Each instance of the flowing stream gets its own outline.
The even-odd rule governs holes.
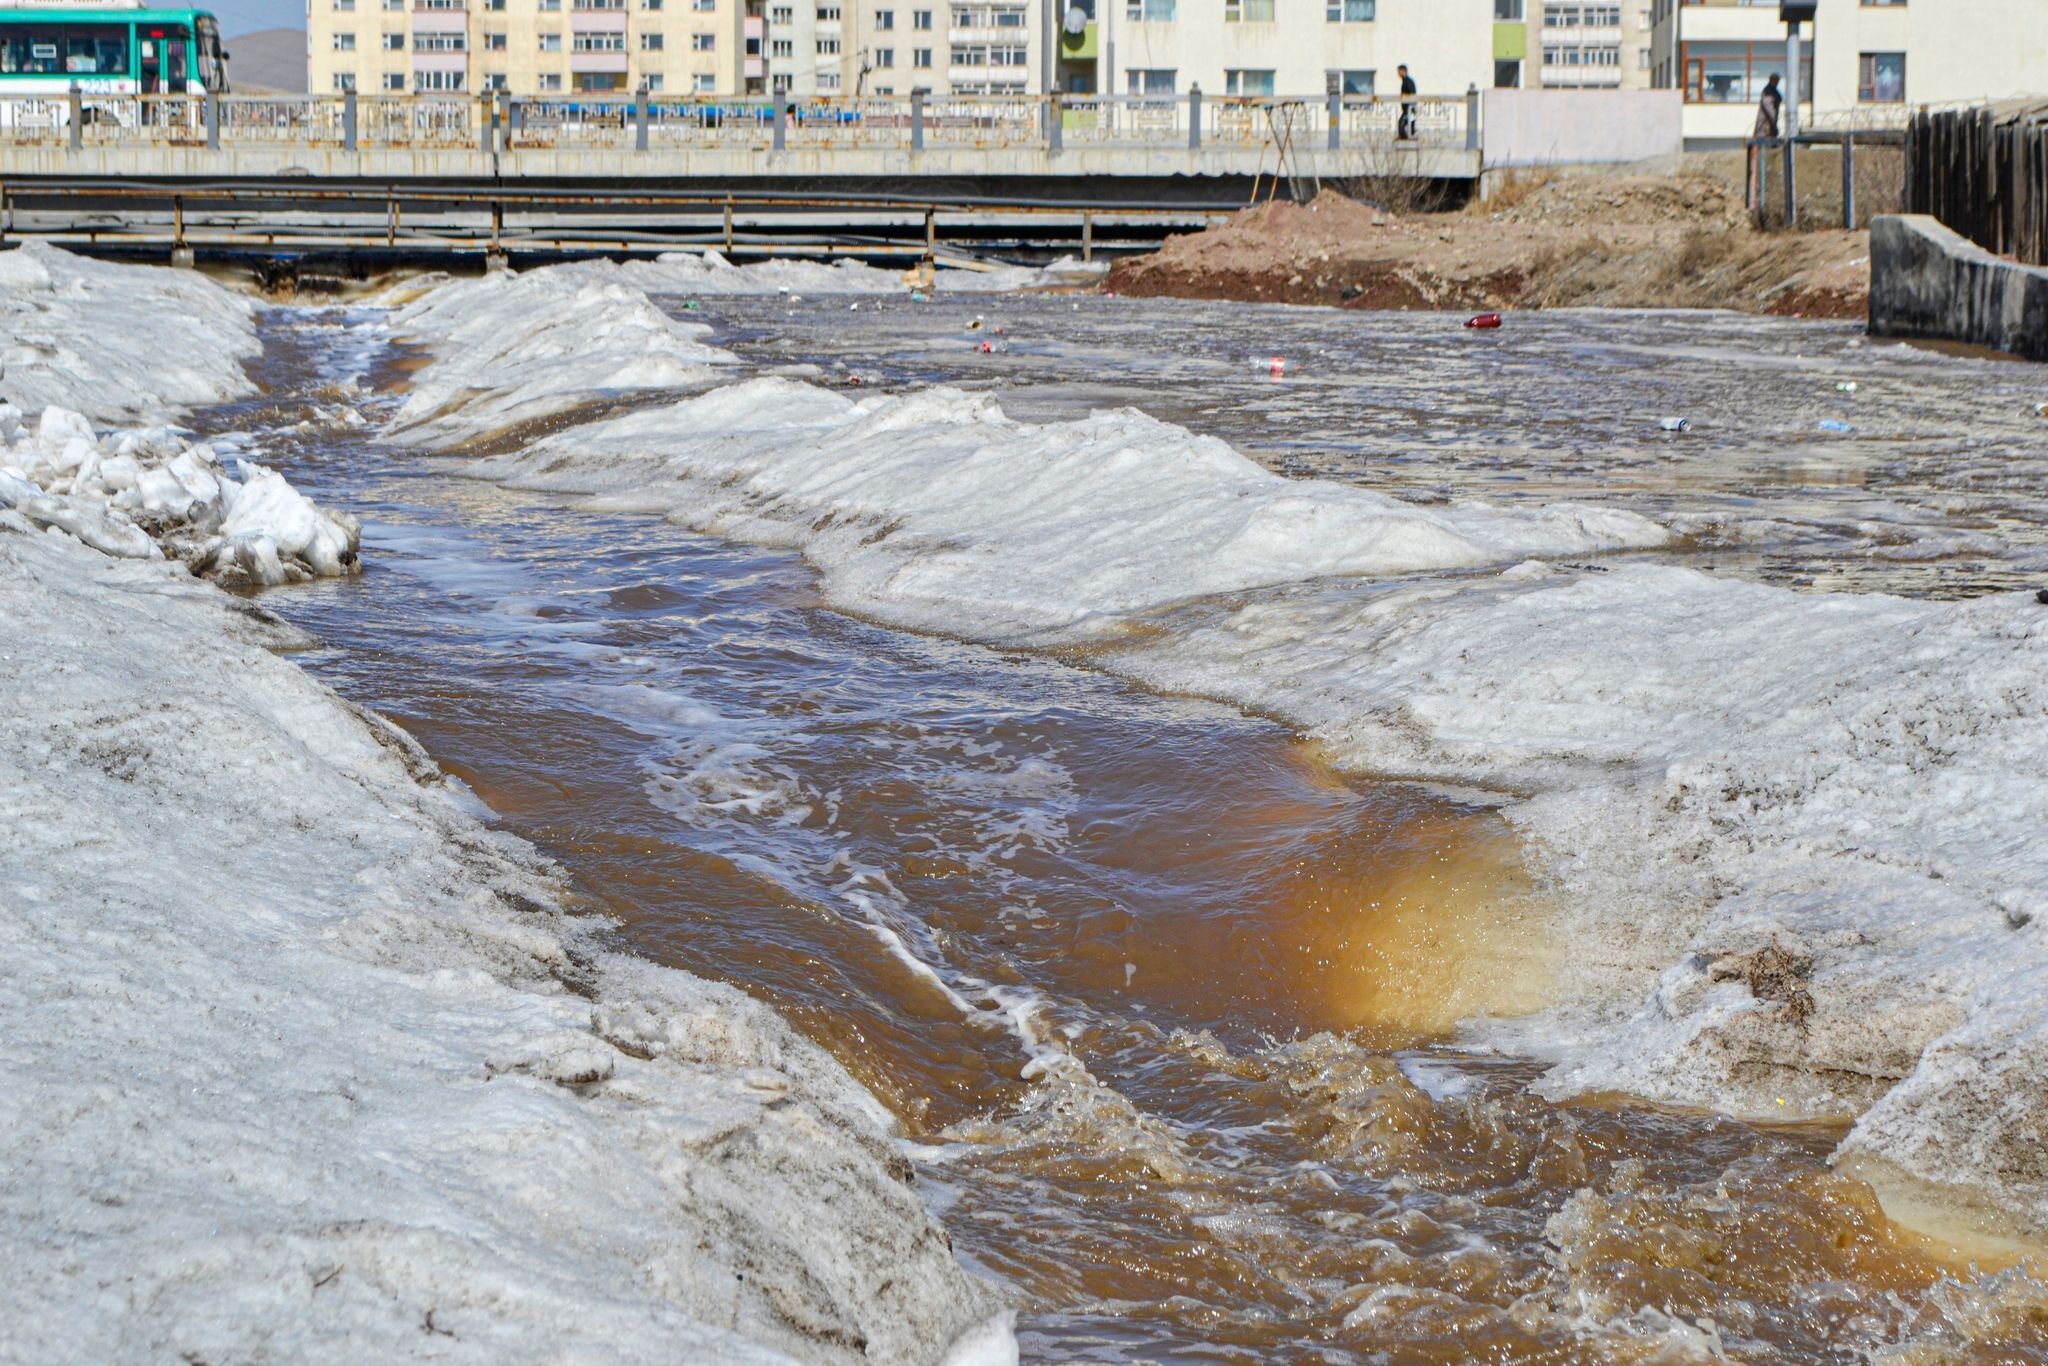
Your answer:
[[[631,949],[757,994],[829,1049],[903,1120],[922,1183],[965,1259],[1017,1291],[1027,1359],[1090,1362],[1861,1361],[1896,1347],[1935,1353],[1988,1296],[1887,1224],[1866,1189],[1827,1170],[1837,1128],[1761,1127],[1609,1099],[1551,1104],[1526,1089],[1541,1068],[1413,1029],[1414,1004],[1438,989],[1412,951],[1528,897],[1511,837],[1483,803],[1339,775],[1281,726],[1201,702],[1152,695],[1067,661],[891,631],[829,610],[801,560],[461,478],[454,463],[381,446],[370,435],[405,372],[368,314],[279,309],[267,318],[262,398],[205,413],[204,427],[253,430],[296,485],[365,519],[365,575],[268,592],[262,602],[325,642],[302,661],[350,697],[399,719],[511,829],[553,855]],[[1613,497],[1708,518],[1679,554],[1773,577],[1954,593],[2007,585],[2036,565],[2041,505],[2032,486],[1986,490],[1923,457],[1944,417],[1946,358],[1903,355],[1891,367],[1926,390],[1886,462],[1803,435],[1850,402],[1826,384],[1826,357],[1853,339],[1842,327],[1774,328],[1759,372],[1804,403],[1779,420],[1804,479],[1775,495],[1720,422],[1740,407],[1738,323],[1715,323],[1685,445],[1654,428],[1671,395],[1607,396],[1616,375],[1680,349],[1684,323],[1644,314],[1588,342],[1558,319],[1485,354],[1439,319],[1419,342],[1389,322],[1283,310],[1038,299],[927,310],[731,300],[699,312],[751,364],[799,363],[877,383],[967,382],[1039,418],[1120,400],[1222,435],[1291,472],[1385,480],[1415,496]],[[1314,372],[1293,388],[1260,369],[1276,331]],[[1980,468],[2027,444],[2017,417],[1974,437]],[[1399,377],[1371,398],[1330,378],[1340,363]],[[2048,1360],[2048,1327],[2011,1329],[2009,1360]],[[1003,315],[1009,351],[979,352],[976,313]]]

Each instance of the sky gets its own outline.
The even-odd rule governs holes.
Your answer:
[[[305,25],[305,0],[196,0],[199,5],[212,11],[219,21],[225,38],[269,28],[288,28],[303,29]]]

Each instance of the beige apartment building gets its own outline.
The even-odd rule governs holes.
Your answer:
[[[1647,89],[1651,84],[1652,0],[1494,0],[1495,66],[1491,85],[1510,88]]]
[[[639,90],[678,95],[736,93],[744,88],[745,0],[308,0],[308,89],[312,92],[415,93],[507,91],[522,95]]]
[[[1070,92],[1183,96],[1197,85],[1208,95],[1319,95],[1332,86],[1357,96],[1398,92],[1397,65],[1407,63],[1425,94],[1450,94],[1496,83],[1501,30],[1496,12],[1510,0],[308,0],[309,89],[318,92],[509,92],[520,95],[647,90],[667,95],[903,96],[920,87],[935,97]],[[1569,40],[1582,48],[1604,39],[1582,15],[1591,5],[1574,5]],[[1541,33],[1543,0],[1530,0],[1529,33]]]
[[[1972,102],[2048,92],[2048,0],[1819,0],[1816,19],[1802,27],[1801,124],[1818,127],[1897,127],[1912,107]],[[1775,0],[1653,0],[1652,84],[1683,91],[1685,143],[1692,148],[1735,144],[1748,136],[1754,125],[1757,104],[1768,76],[1787,73],[1787,31]]]

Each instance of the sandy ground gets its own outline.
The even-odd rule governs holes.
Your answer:
[[[1505,183],[1488,201],[1449,213],[1399,213],[1326,189],[1310,204],[1273,201],[1243,211],[1209,231],[1170,239],[1158,253],[1118,263],[1104,288],[1128,295],[1212,298],[1379,309],[1491,309],[1570,306],[1727,308],[1783,315],[1839,318],[1862,317],[1868,308],[1868,231],[1766,232],[1746,222],[1739,160],[1688,159],[1609,173],[1535,174]],[[1830,202],[1803,201],[1818,222],[1839,218],[1839,187]],[[1353,186],[1383,203],[1396,201],[1413,186]]]

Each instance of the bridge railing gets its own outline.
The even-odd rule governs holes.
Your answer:
[[[1260,147],[1286,142],[1298,150],[1396,144],[1401,101],[1366,97],[1213,97],[1193,93],[1161,96],[973,96],[678,99],[627,95],[533,97],[451,94],[297,95],[0,96],[0,146],[337,146],[351,148],[617,150],[742,147],[766,150],[877,150]],[[1437,147],[1472,146],[1473,100],[1435,96],[1414,98],[1415,124],[1407,143]]]

